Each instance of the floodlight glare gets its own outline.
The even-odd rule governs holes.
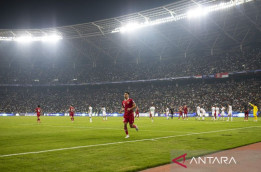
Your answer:
[[[130,32],[140,28],[143,27],[143,26],[137,23],[128,23],[127,25],[121,28],[121,32],[124,32],[122,33],[126,32]]]
[[[198,7],[198,8],[191,10],[190,9],[187,13],[187,17],[190,18],[195,18],[205,16],[209,12],[206,8]]]
[[[20,36],[22,37],[13,38],[14,41],[24,43],[29,43],[33,41],[33,38],[30,36]]]
[[[63,39],[60,35],[54,34],[52,35],[48,35],[40,37],[36,37],[25,35],[27,36],[11,37],[0,37],[0,41],[13,41],[21,43],[28,43],[37,41],[48,42],[56,42],[62,39]]]
[[[203,16],[211,12],[217,11],[230,8],[238,5],[242,5],[241,4],[253,1],[254,0],[232,0],[230,1],[225,3],[223,2],[216,5],[209,6],[205,7],[199,7],[195,9],[189,10],[187,13],[187,18],[194,18]]]
[[[41,38],[41,41],[46,42],[56,42],[62,39],[62,37],[58,35],[51,35],[49,36],[45,36]]]
[[[11,37],[0,37],[0,40],[5,41],[12,41],[14,39]]]
[[[133,31],[144,27],[156,25],[171,22],[181,20],[187,18],[189,18],[188,19],[201,17],[207,15],[207,14],[212,12],[230,8],[246,3],[253,1],[254,0],[231,0],[227,2],[223,2],[215,5],[209,6],[198,6],[198,7],[194,9],[190,9],[188,12],[180,14],[173,15],[173,13],[172,12],[170,17],[162,18],[154,20],[149,20],[149,18],[146,18],[146,21],[142,23],[129,23],[120,27],[114,29],[111,33],[123,32],[122,33]]]

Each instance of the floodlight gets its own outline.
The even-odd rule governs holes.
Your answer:
[[[29,43],[33,41],[33,37],[29,36],[22,36],[14,38],[13,39],[14,41],[24,43]]]
[[[47,35],[38,37],[34,37],[30,35],[26,35],[15,37],[0,37],[0,42],[1,40],[4,41],[13,41],[23,43],[28,43],[37,41],[48,42],[56,42],[64,38],[61,38],[63,37],[57,34],[53,34],[51,35]]]
[[[190,9],[187,13],[187,17],[190,18],[195,18],[199,17],[204,16],[209,12],[206,8],[198,7],[198,8],[191,10]]]
[[[198,7],[194,9],[190,9],[188,12],[180,14],[175,14],[174,16],[172,12],[171,15],[172,16],[154,20],[150,20],[147,18],[146,17],[146,21],[142,23],[135,23],[137,22],[127,24],[120,27],[114,29],[111,33],[123,32],[122,33],[133,31],[144,27],[156,25],[171,22],[181,20],[186,18],[190,19],[191,18],[195,18],[204,16],[211,12],[217,11],[230,8],[246,3],[253,1],[254,0],[231,0],[227,2],[223,2],[215,5],[209,6],[198,6]]]
[[[0,40],[5,41],[12,41],[14,39],[11,37],[0,37]]]
[[[51,35],[49,36],[45,36],[41,38],[41,41],[46,42],[56,42],[62,39],[62,37],[58,35]]]
[[[124,32],[122,33],[126,32],[130,32],[142,27],[143,26],[137,23],[128,23],[128,24],[124,26],[121,28],[121,32]]]

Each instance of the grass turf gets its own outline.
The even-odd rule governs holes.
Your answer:
[[[206,150],[219,151],[261,141],[261,127],[246,128],[242,129],[244,127],[260,126],[260,122],[254,123],[252,117],[248,122],[244,122],[242,118],[233,118],[234,122],[220,121],[213,122],[209,117],[206,121],[196,121],[193,117],[186,121],[174,119],[166,120],[166,118],[155,118],[153,124],[149,118],[141,118],[135,122],[139,127],[139,132],[129,128],[130,139],[125,139],[125,134],[123,128],[122,118],[118,117],[114,117],[108,118],[108,121],[103,121],[101,117],[93,117],[93,123],[89,123],[89,117],[76,117],[73,124],[68,117],[41,117],[41,124],[36,124],[36,117],[0,117],[0,124],[0,171],[135,171],[164,164],[170,163],[173,151],[178,150]],[[35,152],[45,150],[83,146],[87,145],[97,145],[90,147],[86,147],[64,150],[21,155],[5,157],[1,157],[1,155],[14,154],[28,152]],[[154,139],[167,136],[176,136],[168,138]],[[236,130],[220,131],[228,129],[234,129]],[[189,134],[191,133],[202,133],[200,134]],[[112,144],[107,145],[107,143],[116,143]],[[198,155],[203,153],[199,151]]]

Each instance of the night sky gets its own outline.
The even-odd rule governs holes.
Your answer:
[[[1,8],[0,11],[0,29],[11,29],[38,28],[42,28],[60,26],[76,24],[94,21],[127,14],[156,7],[174,2],[175,0],[95,0],[40,0],[42,1],[36,0],[2,0],[0,3]]]

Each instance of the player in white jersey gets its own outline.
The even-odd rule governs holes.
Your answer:
[[[221,119],[224,120],[225,111],[225,107],[223,105],[221,108]]]
[[[93,107],[92,109],[91,105],[89,105],[89,111],[88,112],[90,120],[90,123],[92,123],[92,111]]]
[[[153,118],[155,114],[155,108],[156,107],[152,106],[150,108],[150,117],[153,123]]]
[[[228,120],[226,121],[229,121],[229,117],[231,117],[231,122],[232,120],[232,105],[228,105]]]
[[[206,113],[205,109],[201,108],[200,109],[200,113],[201,111],[200,116],[200,118],[201,116],[203,121],[205,119],[205,115]]]
[[[169,118],[169,108],[167,106],[166,111],[166,117],[168,121]]]
[[[219,109],[220,111],[219,107],[216,106],[215,111],[216,109],[216,116],[219,120]]]
[[[197,114],[197,115],[196,119],[200,119],[201,114],[200,111],[201,110],[200,106],[197,106],[196,110]]]
[[[211,111],[212,109],[212,120],[216,120],[216,112],[215,114],[216,109],[215,106],[212,106]]]
[[[107,120],[106,108],[104,107],[101,108],[103,116],[103,120]]]

